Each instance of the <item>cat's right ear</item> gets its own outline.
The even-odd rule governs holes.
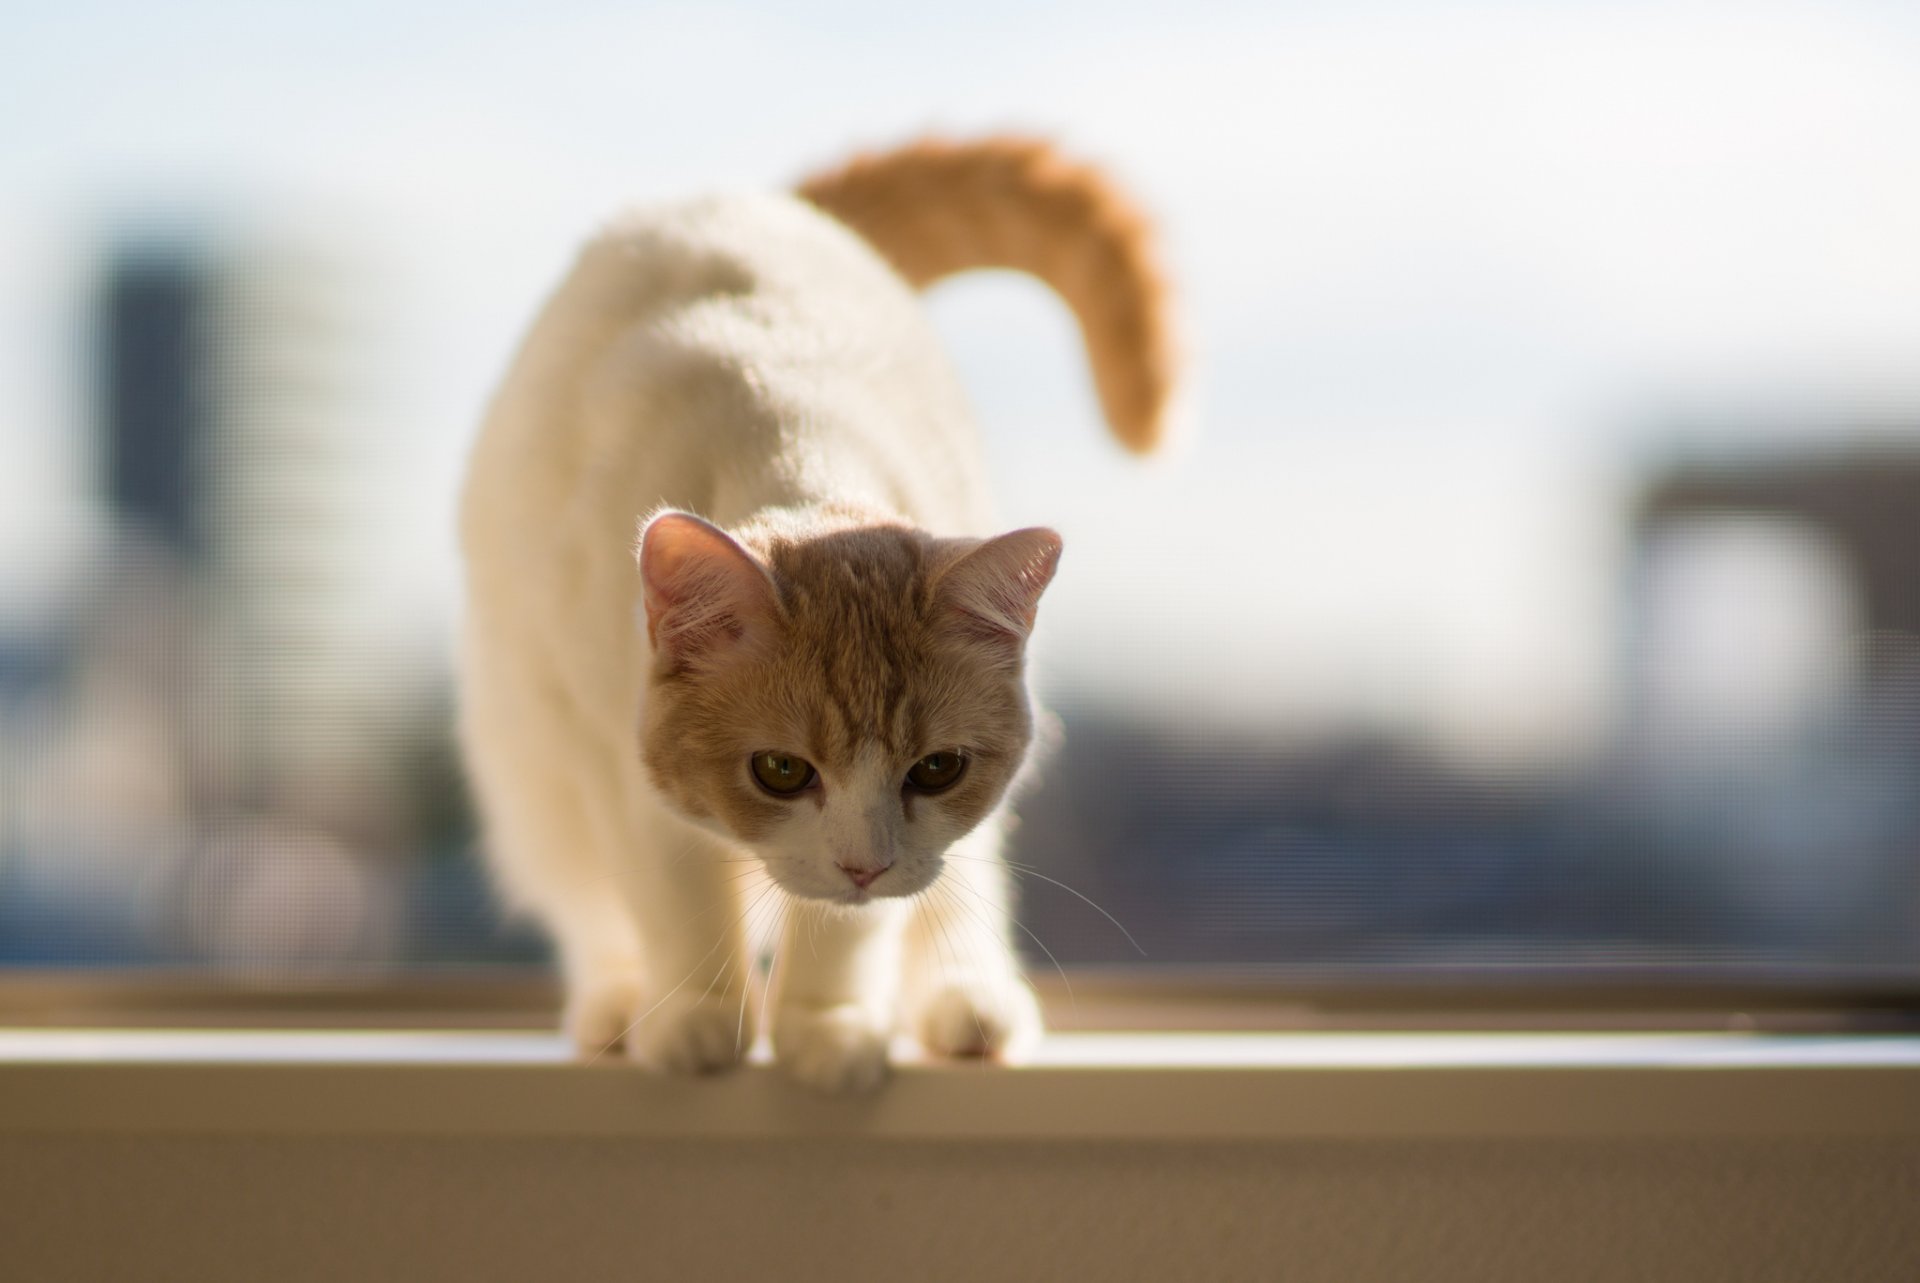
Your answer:
[[[769,637],[776,620],[777,602],[773,582],[762,564],[725,532],[698,517],[679,511],[662,511],[644,522],[637,554],[643,580],[648,634],[657,655],[675,667],[703,666],[737,654]]]
[[[1017,663],[1032,627],[1040,597],[1054,576],[1061,552],[1061,537],[1049,528],[1036,527],[1018,530],[977,544],[944,572],[938,583],[938,599],[952,611],[966,633],[991,645],[1005,661]]]

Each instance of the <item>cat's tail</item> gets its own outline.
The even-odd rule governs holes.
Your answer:
[[[863,154],[800,183],[797,194],[858,232],[916,288],[968,269],[1007,268],[1030,273],[1062,296],[1080,322],[1102,408],[1115,437],[1136,453],[1150,452],[1167,433],[1181,361],[1169,293],[1157,256],[1151,223],[1137,206],[1100,169],[1065,158],[1045,141],[999,136],[970,142],[920,140],[895,150]]]

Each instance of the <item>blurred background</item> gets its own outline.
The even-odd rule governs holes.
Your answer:
[[[1043,612],[1037,662],[1065,735],[1024,802],[1014,858],[1100,903],[1145,950],[1052,881],[1028,879],[1024,924],[1062,962],[1363,983],[1423,976],[1920,983],[1920,88],[1920,11],[1896,4],[1404,3],[967,6],[693,4],[75,3],[9,7],[0,122],[0,965],[192,969],[267,982],[520,963],[543,956],[539,939],[490,908],[451,741],[450,640],[459,605],[452,511],[463,454],[499,371],[582,236],[626,202],[788,182],[847,151],[925,131],[1039,130],[1114,168],[1161,219],[1196,354],[1189,439],[1144,467],[1104,440],[1071,319],[1037,284],[991,274],[943,285],[930,300],[977,403],[1007,521],[1060,527],[1069,552]]]

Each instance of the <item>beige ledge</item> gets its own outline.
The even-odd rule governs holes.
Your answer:
[[[740,1073],[704,1080],[660,1079],[611,1058],[588,1067],[571,1063],[556,1037],[520,1032],[433,1030],[19,1030],[0,1030],[0,1134],[398,1135],[797,1138],[1010,1141],[1081,1139],[1213,1141],[1364,1138],[1743,1137],[1920,1137],[1920,1038],[1902,1035],[1580,1034],[1063,1034],[1050,1037],[1028,1066],[904,1063],[883,1092],[863,1100],[821,1099],[787,1083],[765,1061],[764,1047]]]

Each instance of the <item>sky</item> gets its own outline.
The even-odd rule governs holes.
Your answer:
[[[1043,612],[1042,664],[1055,688],[1312,732],[1356,725],[1496,754],[1536,753],[1602,727],[1616,694],[1620,513],[1636,479],[1662,457],[1726,446],[1701,422],[1737,425],[1736,450],[1813,439],[1874,415],[1920,425],[1920,166],[1920,17],[1895,4],[1241,4],[1024,6],[504,5],[11,4],[0,116],[0,621],[62,592],[88,546],[83,304],[101,246],[126,233],[197,229],[316,243],[350,267],[362,525],[353,608],[409,644],[436,645],[458,605],[450,514],[462,456],[499,369],[580,238],[621,205],[727,187],[780,185],[847,150],[929,130],[1037,129],[1114,168],[1162,221],[1193,352],[1191,438],[1144,466],[1104,443],[1072,323],[1037,285],[993,275],[946,285],[929,301],[976,402],[1006,520],[1060,527],[1069,551]]]

